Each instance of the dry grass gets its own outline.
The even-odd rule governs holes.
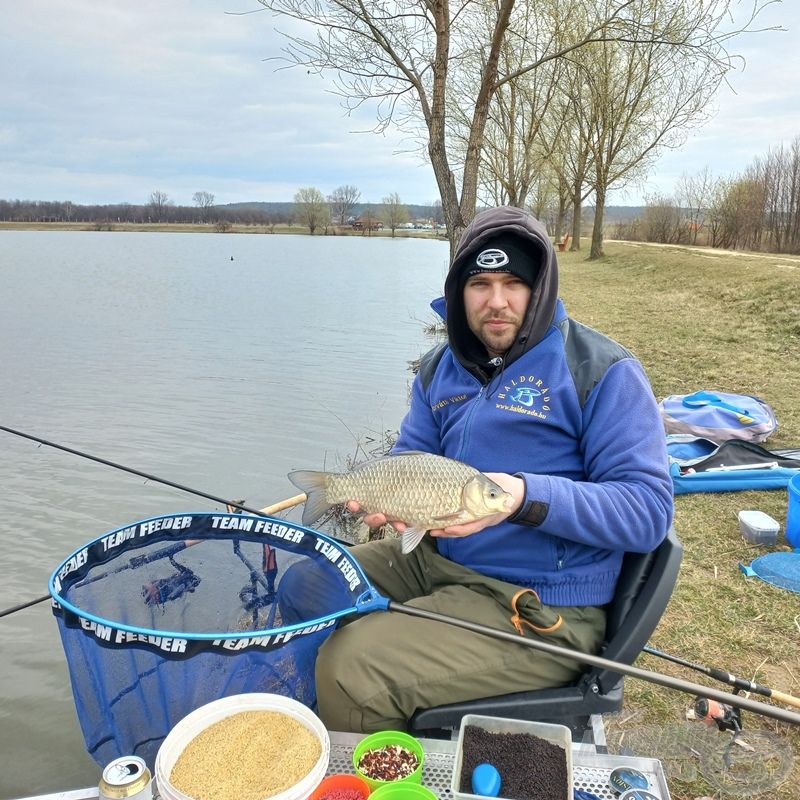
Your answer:
[[[800,445],[800,260],[615,243],[607,245],[607,256],[599,262],[586,262],[584,253],[560,254],[561,293],[571,314],[623,343],[637,354],[647,370],[657,397],[707,388],[758,395],[774,406],[780,425],[767,447]],[[747,508],[761,509],[784,524],[787,505],[786,490],[684,495],[676,498],[675,526],[685,548],[681,574],[673,597],[650,645],[696,663],[717,667],[794,696],[800,696],[800,596],[743,576],[737,566],[768,550],[745,543],[738,530],[737,511]],[[692,697],[628,679],[625,712],[610,726],[647,728],[683,730]],[[702,770],[689,770],[681,777],[672,772],[669,789],[675,799],[731,796],[703,778]],[[775,732],[798,753],[800,730],[745,713],[744,730]],[[637,665],[719,688],[726,687],[696,672],[644,654]],[[780,789],[754,795],[743,786],[733,794],[800,799],[800,759]]]

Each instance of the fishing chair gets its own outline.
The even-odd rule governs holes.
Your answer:
[[[409,722],[409,729],[420,736],[446,736],[458,729],[462,716],[470,714],[563,724],[571,728],[573,741],[580,741],[591,731],[596,746],[604,745],[601,715],[621,710],[623,702],[623,676],[608,669],[589,667],[572,685],[503,695],[444,705],[416,711]],[[603,658],[631,665],[640,653],[659,622],[670,598],[678,575],[683,549],[672,527],[665,539],[652,553],[626,552],[614,597],[607,609],[606,641],[599,654]]]

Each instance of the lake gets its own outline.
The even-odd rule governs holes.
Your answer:
[[[396,430],[407,406],[411,374],[407,363],[432,346],[423,329],[434,317],[427,303],[442,291],[448,256],[447,242],[418,239],[159,233],[1,231],[0,236],[0,361],[1,365],[0,424],[225,498],[244,498],[250,507],[261,507],[298,493],[285,474],[296,468],[340,468],[364,444]],[[161,513],[220,509],[214,503],[0,431],[0,495],[3,579],[0,589],[0,611],[46,594],[49,575],[63,558],[86,542],[121,525]],[[0,620],[0,753],[0,799],[96,785],[100,770],[84,751],[55,620],[46,601]]]

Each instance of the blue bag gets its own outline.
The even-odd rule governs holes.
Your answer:
[[[672,395],[665,398],[659,405],[666,434],[685,434],[710,440],[716,443],[737,439],[753,442],[764,442],[777,427],[777,420],[773,408],[758,397],[717,391],[699,391],[689,395]]]
[[[755,443],[739,440],[731,440],[718,444],[710,440],[678,434],[666,436],[670,468],[675,495],[696,492],[722,492],[759,489],[778,489],[786,487],[791,479],[800,472],[800,448],[790,448],[770,451]]]

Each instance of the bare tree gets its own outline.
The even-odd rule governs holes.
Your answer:
[[[603,254],[603,228],[606,199],[609,187],[623,185],[645,170],[662,148],[676,146],[684,140],[689,128],[706,120],[709,101],[732,66],[731,59],[712,45],[689,49],[679,49],[660,41],[608,42],[592,44],[581,52],[580,57],[590,59],[585,81],[586,95],[593,123],[590,139],[594,168],[595,217],[589,258],[597,258]],[[640,0],[629,9],[632,19],[665,32],[670,41],[705,41],[709,23],[706,7],[700,4],[681,9],[672,3],[654,3],[650,0]]]
[[[213,206],[215,201],[215,195],[206,191],[198,191],[194,193],[192,198],[195,205],[201,210],[201,214],[204,221],[208,221],[210,214],[210,210]]]
[[[342,185],[333,191],[328,198],[331,210],[331,216],[334,221],[340,225],[344,225],[349,217],[353,214],[353,211],[360,197],[360,192],[355,186],[349,185]]]
[[[299,224],[308,227],[312,236],[317,228],[330,224],[330,210],[327,202],[321,191],[315,187],[306,187],[298,190],[294,196],[295,212],[295,218]]]
[[[452,6],[445,0],[259,0],[269,10],[297,21],[308,33],[287,34],[286,61],[313,73],[334,72],[336,87],[351,110],[370,100],[377,102],[377,131],[394,123],[417,134],[431,164],[439,190],[452,249],[476,210],[478,173],[491,101],[499,88],[546,63],[564,57],[591,42],[615,40],[661,42],[683,50],[705,49],[726,60],[725,44],[733,33],[721,30],[732,0],[638,0],[536,0],[535,10],[548,8],[547,19],[558,19],[558,35],[532,42],[518,23],[523,14],[513,14],[519,0],[497,0],[493,5],[480,0],[465,0]],[[655,14],[651,23],[634,18],[629,11],[638,3],[675,6],[677,14],[689,14],[696,4],[704,9],[705,25],[692,39],[672,40]],[[448,100],[462,84],[472,88],[468,106],[470,120],[463,163],[451,163],[448,147]],[[517,69],[507,72],[500,71],[500,53],[507,38],[527,56]],[[754,14],[767,0],[754,0]]]
[[[699,234],[705,224],[705,212],[711,201],[714,179],[711,169],[707,166],[697,175],[682,174],[678,182],[676,190],[676,201],[678,206],[683,209],[688,224],[689,238],[692,244],[697,244]]]
[[[393,193],[382,199],[383,208],[382,217],[385,225],[390,228],[392,236],[394,238],[396,229],[401,225],[409,221],[410,217],[407,206],[403,204],[398,193]]]
[[[670,244],[684,243],[687,237],[687,232],[682,212],[673,198],[662,195],[657,195],[645,198],[645,208],[643,218],[643,233],[646,241]]]
[[[163,221],[166,217],[167,209],[173,203],[165,192],[158,190],[154,190],[151,194],[149,200],[149,205],[153,221]]]

